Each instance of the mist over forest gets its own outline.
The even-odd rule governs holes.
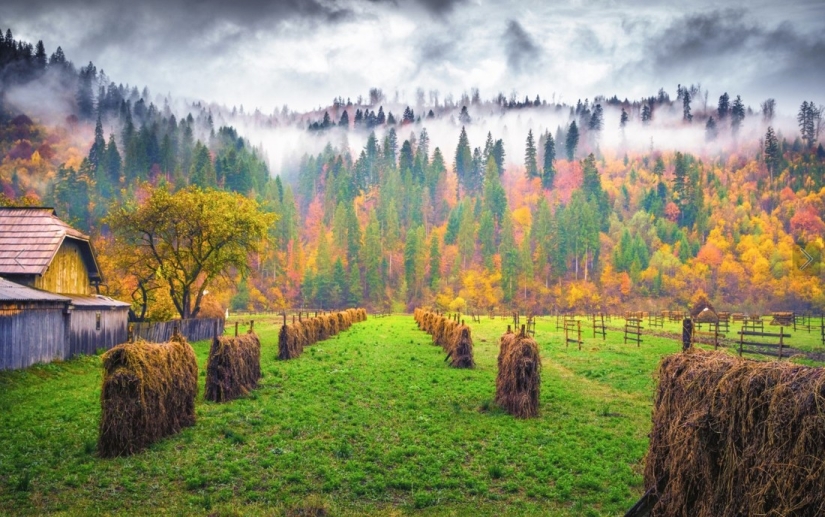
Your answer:
[[[823,99],[810,98],[797,105],[782,104],[772,97],[752,98],[710,83],[665,85],[636,99],[610,93],[572,100],[549,92],[445,92],[421,88],[390,91],[375,86],[354,97],[339,96],[312,110],[244,108],[243,98],[233,105],[156,93],[151,84],[125,85],[93,64],[77,65],[62,50],[16,38],[10,28],[0,39],[0,182],[3,204],[48,205],[82,231],[92,234],[110,278],[109,294],[132,302],[143,317],[162,319],[173,312],[161,278],[139,278],[127,269],[106,218],[117,207],[144,198],[152,189],[218,189],[242,194],[276,217],[266,245],[249,256],[250,269],[227,277],[202,311],[269,310],[300,306],[331,308],[361,304],[374,308],[410,308],[425,305],[482,313],[507,307],[536,312],[682,306],[701,296],[737,310],[817,310],[825,307],[818,262],[823,246],[825,149],[822,144]],[[509,25],[509,37],[522,45],[511,48],[510,66],[528,67],[532,41],[520,26]],[[815,258],[817,268],[799,270],[799,246]]]

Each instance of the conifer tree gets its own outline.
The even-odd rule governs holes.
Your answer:
[[[545,139],[544,148],[542,179],[542,188],[549,189],[553,188],[556,173],[555,168],[555,161],[556,155],[555,142],[552,134],[548,132]]]
[[[526,143],[525,158],[525,168],[527,177],[530,178],[538,177],[537,152],[531,128],[528,132]]]
[[[575,158],[575,152],[579,142],[579,132],[575,120],[571,122],[571,123],[568,129],[566,138],[565,147],[566,152],[568,160],[571,161]]]

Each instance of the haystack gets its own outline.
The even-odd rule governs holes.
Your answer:
[[[293,359],[299,357],[303,351],[303,347],[298,330],[295,328],[297,324],[292,325],[283,325],[280,330],[278,343],[279,347],[278,359],[283,360]]]
[[[687,353],[665,357],[659,368],[650,444],[644,475],[646,488],[653,494],[652,516],[825,515],[825,370],[786,363],[744,360],[719,352],[693,350]]]
[[[470,328],[462,323],[454,329],[451,341],[451,346],[447,358],[450,362],[450,366],[458,368],[473,368],[475,365],[473,357],[473,343]]]
[[[102,457],[114,457],[136,453],[163,437],[177,433],[182,429],[195,424],[195,399],[197,392],[197,361],[193,350],[183,337],[176,333],[170,342],[161,344],[142,342],[120,344],[104,354],[102,358],[104,370],[101,398],[102,411],[99,429],[98,452]]]
[[[255,333],[251,332],[236,337],[222,336],[214,338],[210,350],[207,366],[205,390],[205,399],[217,402],[225,402],[247,394],[256,388],[261,375],[260,362],[260,352],[261,346],[259,338]]]
[[[525,335],[523,325],[521,332],[509,339],[505,333],[501,340],[501,350],[499,358],[499,368],[496,383],[496,402],[509,413],[519,418],[530,418],[538,415],[539,406],[541,361],[538,346],[535,340]]]

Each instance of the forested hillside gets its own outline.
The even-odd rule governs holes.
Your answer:
[[[633,101],[602,97],[569,105],[551,100],[498,96],[484,101],[477,90],[456,100],[419,91],[410,106],[373,89],[367,99],[336,99],[330,106],[302,114],[283,109],[271,115],[150,95],[149,90],[117,84],[91,63],[77,70],[58,48],[48,59],[44,46],[16,41],[9,30],[1,40],[0,178],[4,202],[55,205],[59,215],[96,236],[112,294],[130,300],[139,283],[123,266],[104,222],[112,204],[139,197],[148,185],[226,189],[248,195],[278,217],[263,252],[250,255],[251,274],[225,280],[210,309],[276,309],[289,306],[407,308],[426,305],[480,312],[511,307],[536,312],[671,308],[705,294],[720,308],[735,310],[825,309],[819,265],[825,232],[825,150],[820,142],[823,108],[808,100],[782,120],[772,98],[751,109],[740,96],[724,93],[714,104],[700,85],[678,86],[674,99],[662,89],[652,97]],[[20,91],[34,84],[48,84],[50,95],[64,100],[52,118],[27,114]],[[286,139],[287,130],[300,133],[289,158],[273,164],[268,136]],[[151,291],[149,317],[164,317],[170,306],[161,284]],[[815,258],[806,268],[803,250]]]

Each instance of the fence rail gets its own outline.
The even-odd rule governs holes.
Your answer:
[[[223,334],[225,322],[223,318],[215,318],[213,319],[197,319],[175,320],[165,322],[145,323],[132,323],[129,328],[130,338],[139,338],[149,342],[161,343],[169,341],[175,328],[190,342],[211,339],[216,334],[216,324],[218,336]]]

